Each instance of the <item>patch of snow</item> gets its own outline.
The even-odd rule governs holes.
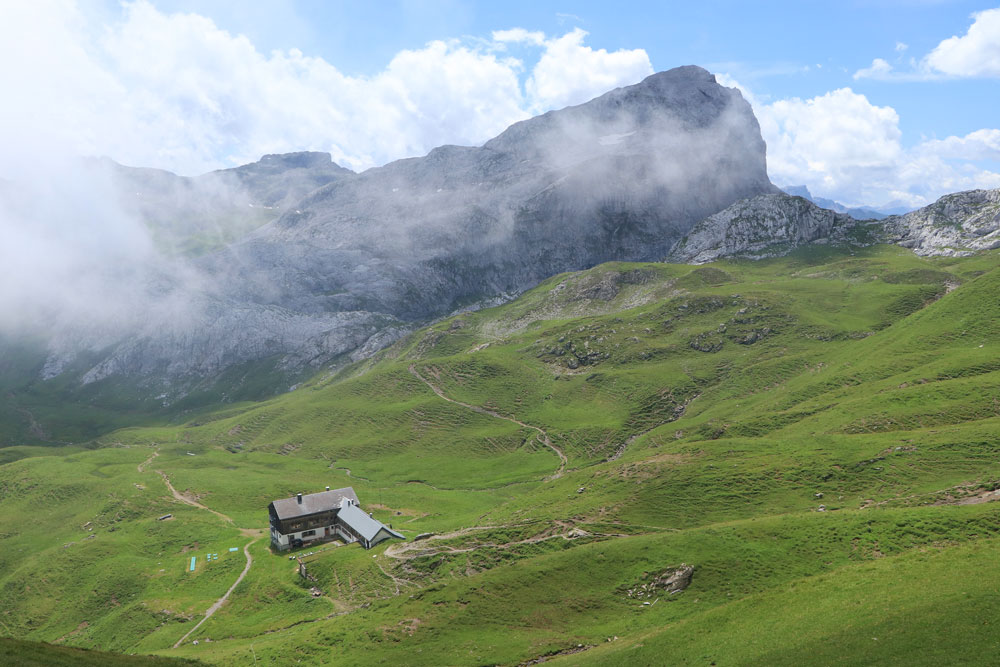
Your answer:
[[[603,146],[609,146],[619,144],[626,138],[635,134],[635,131],[619,134],[611,134],[602,136],[598,139],[598,143]]]

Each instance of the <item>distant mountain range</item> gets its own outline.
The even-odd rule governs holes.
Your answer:
[[[836,201],[821,197],[813,196],[806,185],[793,185],[791,186],[782,186],[781,189],[788,194],[805,198],[823,208],[846,214],[856,219],[881,219],[891,215],[901,215],[912,211],[914,207],[908,207],[899,202],[893,202],[879,207],[871,206],[849,207]]]

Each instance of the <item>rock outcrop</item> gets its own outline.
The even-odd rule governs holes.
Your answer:
[[[667,261],[699,264],[727,257],[758,259],[781,256],[798,247],[809,244],[833,244],[863,246],[879,243],[893,243],[913,250],[916,254],[956,256],[1000,247],[1000,189],[994,190],[976,190],[946,195],[931,205],[900,216],[889,216],[880,220],[856,220],[848,215],[821,208],[804,198],[781,194],[763,195],[740,201],[698,223],[667,254]]]
[[[901,216],[892,216],[883,221],[887,241],[912,249],[918,255],[939,255],[956,256],[967,255],[980,250],[1000,248],[1000,189],[988,190],[973,190],[946,195],[930,205]]]
[[[699,222],[667,255],[667,260],[673,262],[699,264],[725,257],[756,259],[780,256],[799,246],[810,244],[878,242],[880,229],[876,221],[857,221],[848,215],[821,208],[805,198],[778,193],[762,195],[741,201]]]

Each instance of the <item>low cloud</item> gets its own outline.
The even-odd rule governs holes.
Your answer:
[[[106,162],[91,161],[82,167],[78,156],[107,156],[129,165],[161,168],[188,175],[256,161],[261,155],[309,149],[330,152],[337,163],[358,170],[425,153],[442,144],[480,144],[533,113],[578,102],[615,87],[636,82],[653,71],[645,51],[596,51],[585,44],[586,33],[578,29],[556,37],[517,28],[496,32],[491,39],[437,40],[396,54],[372,76],[348,76],[333,64],[295,49],[261,52],[248,37],[227,32],[203,15],[163,12],[146,0],[127,2],[102,14],[75,0],[35,0],[0,4],[0,37],[7,62],[0,66],[0,88],[7,94],[0,108],[0,246],[0,334],[24,330],[77,344],[77,333],[87,331],[93,347],[130,328],[151,329],[193,321],[211,283],[202,280],[192,262],[170,251],[160,232],[134,204],[148,193],[123,192],[113,181]],[[176,220],[178,226],[201,224],[201,218]],[[234,199],[233,192],[219,192],[214,202]]]

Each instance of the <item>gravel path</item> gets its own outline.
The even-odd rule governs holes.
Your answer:
[[[239,576],[236,580],[223,596],[218,599],[206,612],[204,616],[193,628],[174,644],[173,648],[177,648],[224,604],[234,590],[249,572],[253,562],[249,549],[259,538],[256,538],[244,546],[243,550],[247,560],[245,567]]]

